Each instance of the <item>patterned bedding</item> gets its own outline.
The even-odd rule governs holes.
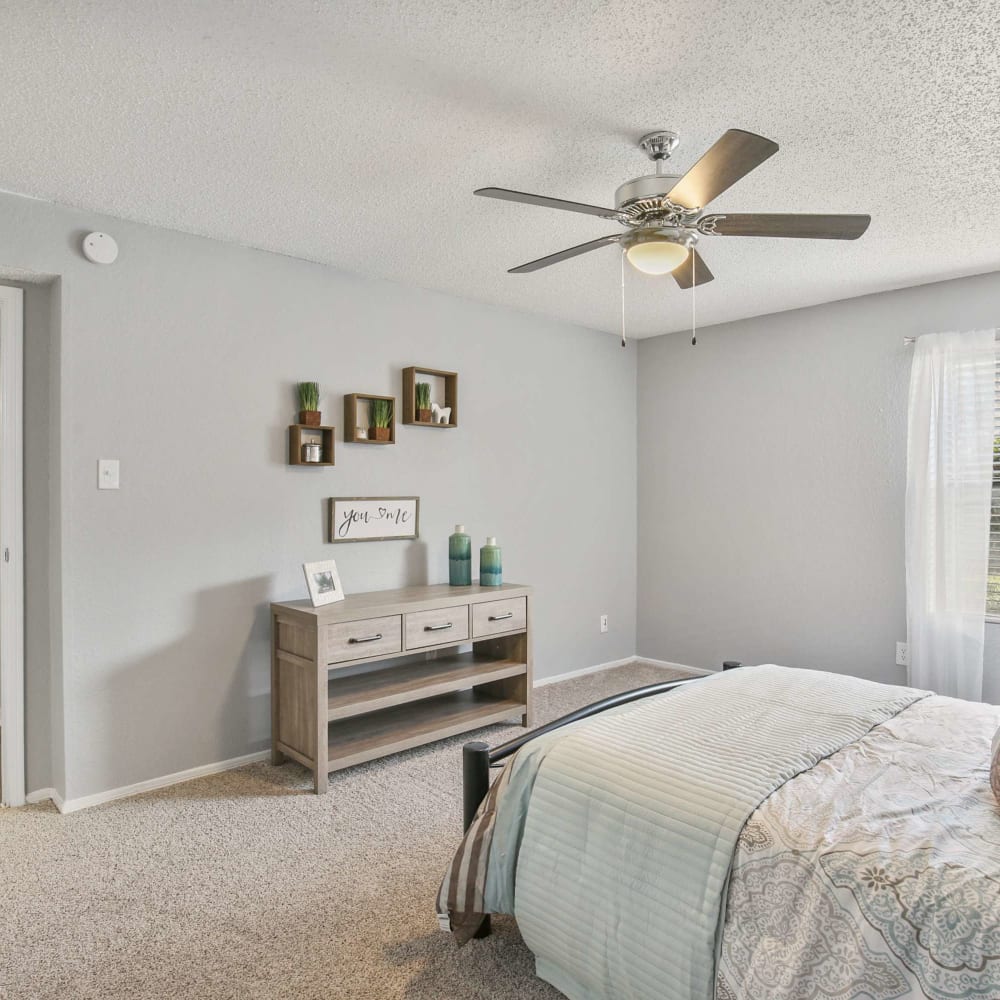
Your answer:
[[[442,925],[466,941],[485,912],[514,912],[542,976],[574,1000],[677,1000],[713,995],[716,1000],[988,1000],[1000,1000],[1000,807],[989,786],[990,740],[1000,724],[1000,708],[888,688],[902,699],[888,714],[776,781],[741,815],[730,806],[788,750],[790,737],[857,722],[864,693],[845,678],[824,693],[828,679],[803,671],[787,679],[778,667],[755,667],[609,713],[535,740],[520,751],[499,776],[442,884],[437,906]],[[709,950],[704,988],[694,986],[699,959],[676,953],[680,932],[709,912],[712,880],[725,887],[715,916],[716,951]],[[791,703],[805,711],[809,726],[774,735]],[[708,844],[714,844],[713,875],[692,877]],[[850,691],[851,706],[839,713],[829,696]],[[794,689],[805,682],[822,685],[805,697]],[[761,693],[770,708],[764,715],[753,704]],[[568,803],[580,791],[581,811]]]
[[[922,700],[782,786],[759,806],[739,838],[730,880],[716,985],[716,1000],[885,1000],[926,997],[935,1000],[1000,999],[1000,810],[989,786],[989,743],[1000,722],[1000,708],[932,696]]]

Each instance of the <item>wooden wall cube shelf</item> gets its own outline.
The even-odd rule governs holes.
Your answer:
[[[397,408],[395,397],[364,393],[352,393],[344,396],[345,427],[344,440],[348,443],[375,444],[382,445],[395,443],[396,412]],[[357,436],[359,400],[367,402],[373,400],[389,400],[392,405],[392,415],[389,427],[389,435],[388,440],[377,440],[373,438],[361,438]],[[373,430],[369,427],[369,436]]]
[[[310,426],[298,424],[289,425],[289,447],[288,464],[294,466],[318,467],[317,466],[331,467],[335,465],[335,447],[334,442],[335,428],[331,426]],[[321,445],[321,462],[311,462],[303,460],[302,453],[302,444],[311,443],[318,439]]]
[[[413,366],[403,369],[403,424],[427,427],[454,428],[458,426],[458,373]],[[416,385],[422,375],[443,379],[445,384],[445,399],[444,406],[451,408],[450,423],[444,424],[417,420],[416,399]]]

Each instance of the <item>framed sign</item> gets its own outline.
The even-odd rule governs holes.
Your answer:
[[[330,542],[376,541],[400,539],[416,539],[419,535],[419,497],[335,497],[330,499]]]
[[[344,600],[345,595],[341,585],[335,561],[331,560],[302,564],[311,600],[314,607]]]

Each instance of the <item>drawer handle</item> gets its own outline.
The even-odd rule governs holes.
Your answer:
[[[514,617],[514,613],[510,611],[506,613],[501,615],[492,615],[487,619],[491,622],[501,621],[510,619]]]
[[[362,637],[353,637],[349,638],[349,644],[358,644],[372,642],[380,640],[383,638],[383,634],[379,633],[374,635]]]
[[[449,622],[444,624],[429,626],[424,626],[424,631],[432,632],[449,629],[453,627],[453,623]]]

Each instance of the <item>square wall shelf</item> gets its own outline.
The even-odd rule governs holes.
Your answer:
[[[411,366],[403,369],[403,424],[427,427],[454,428],[458,426],[458,374],[454,372]],[[416,384],[422,381],[428,381],[431,385],[432,401],[451,409],[450,419],[449,423],[436,423],[429,420],[419,420],[416,405]],[[441,394],[440,389],[435,394],[435,385],[443,387],[444,402],[434,396]]]
[[[344,396],[345,425],[344,432],[344,442],[351,443],[382,445],[395,443],[396,409],[396,397],[362,393],[353,393]],[[386,440],[379,440],[371,436],[375,429],[369,426],[369,403],[375,400],[388,400],[391,405],[391,419]],[[360,420],[360,430],[367,432],[368,437],[358,437]]]
[[[335,428],[331,426],[310,426],[298,424],[289,425],[289,448],[288,465],[314,467],[322,466],[331,467],[335,465],[334,437],[335,433]],[[321,447],[321,460],[317,462],[307,461],[303,459],[303,445],[318,442]]]

